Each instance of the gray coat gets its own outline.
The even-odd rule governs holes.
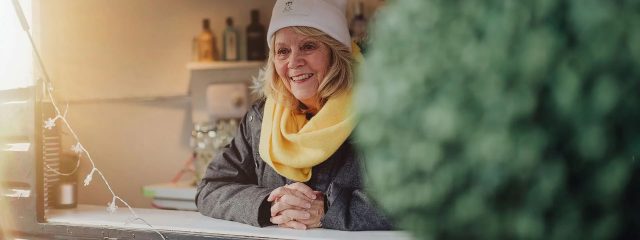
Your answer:
[[[268,165],[261,158],[258,150],[264,104],[263,100],[253,105],[241,121],[237,135],[231,143],[222,150],[209,165],[204,177],[197,187],[196,204],[200,213],[206,216],[249,224],[255,226],[265,226],[270,225],[270,203],[266,202],[266,198],[275,188],[294,182],[278,174]],[[329,159],[312,168],[312,178],[306,184],[315,190],[321,191],[325,194],[326,212],[322,222],[322,227],[332,229],[358,231],[363,230],[391,230],[391,224],[372,203],[363,190],[361,171],[361,159],[348,139]]]

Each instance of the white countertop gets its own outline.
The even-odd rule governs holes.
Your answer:
[[[323,229],[299,230],[289,229],[273,226],[261,228],[235,222],[210,218],[202,215],[197,212],[135,208],[134,211],[153,226],[158,231],[170,231],[190,233],[198,233],[261,238],[296,239],[393,239],[411,240],[410,234],[399,231],[366,231],[352,232]],[[77,209],[61,210],[51,210],[47,217],[47,222],[55,224],[65,224],[81,226],[144,230],[149,230],[149,227],[139,222],[124,224],[133,216],[126,207],[121,207],[113,214],[106,212],[106,206],[78,205]]]

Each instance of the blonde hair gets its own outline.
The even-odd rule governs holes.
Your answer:
[[[349,48],[342,43],[336,40],[325,33],[315,28],[303,26],[292,26],[291,29],[295,32],[304,36],[310,37],[320,42],[328,47],[330,60],[327,73],[319,87],[318,92],[321,106],[325,104],[330,97],[351,89],[354,85],[353,58]],[[271,97],[278,101],[288,105],[293,109],[301,110],[299,101],[286,88],[283,81],[277,73],[274,66],[275,49],[269,49],[268,59],[264,75],[265,76],[263,90],[265,96]],[[271,46],[275,45],[275,33],[270,40]]]

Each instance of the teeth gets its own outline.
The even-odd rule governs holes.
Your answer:
[[[297,76],[290,78],[294,81],[301,81],[311,77],[314,74],[308,73],[306,74],[302,74],[298,76]]]

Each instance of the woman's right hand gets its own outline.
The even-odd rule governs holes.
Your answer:
[[[290,227],[298,229],[306,229],[314,226],[307,226],[301,222],[306,222],[312,217],[308,210],[315,206],[314,201],[317,197],[317,192],[313,191],[310,187],[302,183],[297,182],[292,184],[277,188],[271,192],[267,200],[272,203],[271,209],[271,222],[278,225]]]

